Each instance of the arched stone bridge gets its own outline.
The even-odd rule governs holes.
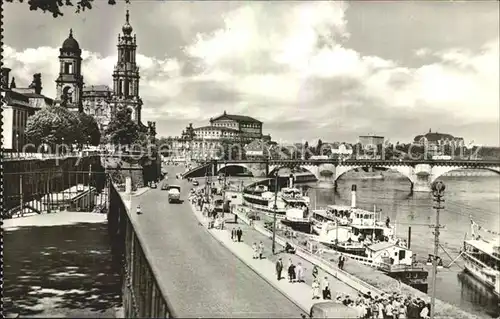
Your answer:
[[[346,161],[326,160],[273,160],[251,161],[240,160],[242,161],[212,161],[189,171],[182,176],[186,178],[194,176],[202,170],[202,177],[208,172],[213,175],[217,175],[226,167],[230,167],[235,166],[244,168],[255,176],[259,177],[272,176],[278,169],[287,168],[300,167],[309,171],[321,182],[335,185],[337,180],[343,175],[348,172],[355,169],[368,167],[375,168],[384,168],[393,170],[408,178],[411,183],[412,190],[417,191],[430,191],[431,184],[443,175],[451,171],[463,169],[483,169],[492,171],[500,174],[500,161],[460,160],[462,161],[446,160],[437,161],[431,160],[408,160],[404,161],[390,160],[350,160]]]

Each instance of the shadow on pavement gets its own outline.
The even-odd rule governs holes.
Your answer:
[[[22,316],[31,315],[48,315],[52,312],[62,313],[66,310],[80,309],[84,312],[102,312],[121,305],[121,291],[120,262],[112,257],[106,223],[77,223],[79,224],[56,226],[38,226],[22,227],[16,230],[4,232],[4,305],[6,313],[16,313]]]

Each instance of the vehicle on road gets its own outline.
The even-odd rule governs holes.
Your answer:
[[[315,304],[311,307],[310,314],[310,318],[359,318],[358,312],[353,308],[348,307],[342,303],[339,303],[331,301],[327,301],[325,302],[319,302]]]
[[[167,189],[168,193],[168,201],[169,203],[173,203],[175,202],[179,203],[181,202],[180,195],[181,187],[178,185],[169,185]]]
[[[214,202],[214,206],[215,212],[223,212],[223,208],[224,200],[222,199],[216,199]]]

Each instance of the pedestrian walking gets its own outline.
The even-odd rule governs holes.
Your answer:
[[[235,235],[236,231],[234,228],[233,228],[231,231],[231,237],[232,241],[236,241],[235,240],[236,235],[235,237],[236,233]]]
[[[291,262],[288,268],[288,272],[289,282],[294,282],[295,280],[295,274],[296,276],[295,269],[296,268],[295,265],[292,263],[294,262]]]
[[[299,262],[296,268],[296,276],[297,282],[303,282],[304,280],[303,281],[304,274],[304,270],[300,262]]]
[[[258,246],[259,252],[259,259],[263,259],[264,250],[264,246],[262,242],[262,240],[259,244],[259,248]]]
[[[258,252],[257,254],[258,249],[257,244],[254,242],[252,245],[253,255],[253,259],[257,259],[258,257]]]
[[[314,279],[317,279],[318,273],[318,269],[317,265],[314,265],[313,269],[312,270],[312,275]]]
[[[237,238],[239,243],[240,241],[241,243],[241,239],[243,231],[242,231],[240,227],[239,226],[236,232]]]
[[[338,261],[338,265],[339,269],[343,270],[344,266],[345,258],[343,255],[344,254],[340,254]]]
[[[319,281],[315,278],[312,283],[312,299],[320,299],[320,285]]]
[[[323,282],[323,299],[326,300],[332,299],[331,298],[331,290],[330,292],[329,282],[327,276],[325,276]]]
[[[281,280],[281,273],[283,269],[283,265],[282,260],[280,257],[276,263],[276,267],[277,279],[278,281]]]

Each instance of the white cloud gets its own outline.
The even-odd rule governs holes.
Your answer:
[[[137,58],[141,74],[141,96],[145,104],[143,110],[145,119],[165,120],[200,121],[223,111],[245,113],[259,118],[272,127],[286,121],[308,125],[306,134],[321,136],[321,130],[335,122],[337,129],[348,130],[355,136],[357,127],[369,127],[372,118],[386,117],[388,121],[401,112],[413,115],[415,123],[427,121],[428,112],[447,112],[465,123],[481,121],[491,122],[498,119],[499,55],[499,40],[495,39],[476,52],[467,51],[457,48],[436,52],[426,47],[410,53],[420,57],[432,57],[433,61],[419,67],[409,67],[383,57],[367,55],[344,46],[343,40],[350,36],[345,18],[346,5],[339,2],[309,2],[269,9],[258,1],[234,10],[224,17],[225,27],[209,34],[200,34],[183,50],[189,59],[156,58],[139,54]],[[42,72],[45,95],[54,96],[58,69],[58,49],[46,47],[17,51],[8,46],[4,46],[4,64],[12,69],[18,86],[28,86],[34,73]],[[112,73],[117,56],[102,56],[96,53],[84,51],[83,72],[86,84],[112,84]],[[198,74],[184,75],[182,70],[193,58],[202,66]],[[289,136],[280,136],[275,131],[273,136],[290,139],[308,137],[294,134],[293,129]],[[181,133],[158,127],[159,134],[174,135]]]
[[[418,57],[424,57],[428,55],[429,55],[430,51],[428,48],[421,48],[417,50],[415,50],[414,54]]]

